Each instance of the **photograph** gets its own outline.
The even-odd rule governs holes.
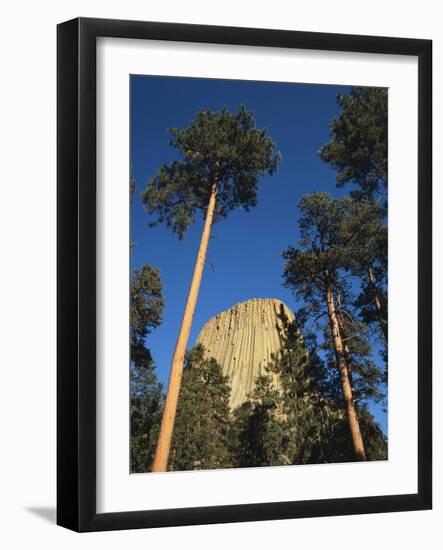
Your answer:
[[[130,211],[130,385],[130,473],[310,465],[388,460],[388,364],[388,88],[285,82],[214,79],[130,74],[130,158],[129,175]]]

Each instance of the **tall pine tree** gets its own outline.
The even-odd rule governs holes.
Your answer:
[[[173,357],[165,405],[153,467],[153,471],[165,471],[167,467],[181,383],[185,355],[198,295],[212,226],[216,222],[225,218],[233,208],[241,207],[247,211],[256,204],[258,177],[275,173],[280,159],[280,154],[276,152],[274,143],[265,129],[257,129],[253,113],[242,106],[233,114],[224,108],[221,112],[201,111],[186,129],[170,129],[172,138],[170,144],[181,154],[181,159],[162,166],[150,181],[142,196],[148,214],[157,216],[153,224],[164,223],[181,238],[196,218],[196,213],[201,212],[205,219],[193,276]]]
[[[328,322],[328,332],[333,351],[349,428],[355,455],[358,460],[366,460],[366,455],[356,405],[356,397],[352,385],[351,363],[349,349],[346,338],[344,324],[345,317],[351,317],[349,296],[351,296],[350,284],[344,270],[349,264],[348,247],[355,234],[351,235],[343,230],[352,208],[352,200],[347,198],[333,200],[327,193],[316,193],[302,197],[299,205],[301,213],[299,224],[301,239],[297,248],[289,247],[283,254],[286,261],[284,272],[285,285],[294,290],[297,296],[305,302],[307,311],[317,319],[325,316]]]
[[[362,88],[356,87],[351,89],[350,95],[338,94],[337,99],[340,109],[340,115],[332,121],[330,128],[331,141],[319,150],[320,158],[337,170],[336,182],[339,187],[351,182],[355,187],[351,194],[356,203],[356,217],[368,225],[365,235],[361,232],[358,246],[354,246],[353,273],[361,278],[362,289],[356,303],[360,310],[362,319],[367,322],[376,322],[385,340],[385,350],[387,350],[388,327],[387,308],[387,231],[386,223],[387,211],[388,165],[388,90],[380,88]],[[373,223],[371,229],[370,222],[371,215]]]

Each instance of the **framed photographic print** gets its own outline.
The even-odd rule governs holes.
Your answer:
[[[426,40],[81,18],[58,25],[58,524],[77,531],[89,531],[430,509],[432,504],[431,263],[431,165],[432,43]]]

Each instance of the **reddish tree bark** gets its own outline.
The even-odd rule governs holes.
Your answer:
[[[355,453],[356,457],[362,461],[366,460],[366,456],[357,413],[354,401],[348,366],[346,360],[344,345],[340,330],[340,325],[337,313],[335,307],[334,298],[332,290],[329,287],[326,291],[326,297],[331,331],[336,359],[337,365],[340,375],[343,396],[345,403],[347,416]]]
[[[167,470],[168,461],[182,377],[184,360],[201,282],[215,209],[217,192],[216,183],[212,187],[199,248],[191,284],[174,353],[172,363],[161,426],[152,468],[152,472],[162,472]]]

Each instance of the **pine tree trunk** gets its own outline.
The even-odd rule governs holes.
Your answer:
[[[350,350],[348,344],[344,342],[344,353],[348,371],[349,380],[351,387],[352,394],[355,404],[355,390],[353,380],[353,366],[350,361],[349,356],[350,358]],[[339,324],[339,328],[342,339],[343,340],[344,329],[343,316],[338,313],[337,316]]]
[[[331,290],[327,288],[326,296],[331,330],[337,364],[339,370],[343,395],[346,407],[347,416],[355,453],[356,457],[362,461],[366,460],[366,456],[355,405],[353,397],[348,368],[346,361],[344,346],[340,330],[338,317],[335,307],[333,294]]]
[[[382,310],[381,301],[379,297],[378,291],[376,287],[374,274],[372,269],[370,266],[368,271],[369,275],[369,279],[371,287],[373,294],[373,300],[374,306],[376,311],[380,326],[384,335],[386,342],[388,341],[388,332],[387,321],[384,316]]]
[[[175,349],[172,362],[164,410],[152,469],[152,472],[162,472],[167,470],[168,461],[180,389],[185,355],[203,272],[216,202],[217,189],[215,183],[212,188],[206,215],[192,280]]]

